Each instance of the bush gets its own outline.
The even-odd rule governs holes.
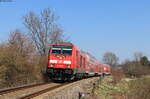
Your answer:
[[[150,70],[150,68],[148,66],[144,66],[138,62],[133,61],[131,62],[129,61],[124,64],[123,65],[123,70],[127,77],[141,77],[141,76],[149,74]]]
[[[125,76],[123,70],[120,68],[112,68],[111,72],[113,79],[114,84],[119,83]]]
[[[127,94],[127,99],[149,99],[150,95],[150,79],[148,79],[144,78],[146,79],[141,79],[130,81],[128,85],[129,86],[129,90]]]
[[[0,45],[0,88],[5,87],[17,86],[20,85],[32,83],[41,82],[45,79],[43,75],[45,71],[44,70],[45,66],[46,67],[47,60],[45,56],[42,56],[37,53],[36,52],[34,48],[34,47],[30,41],[30,39],[26,36],[18,32],[13,32],[15,33],[12,33],[8,42],[8,43]]]
[[[0,75],[2,76],[1,79],[1,84],[4,84],[8,86],[14,86],[18,84],[21,84],[29,82],[29,80],[33,79],[32,80],[32,81],[36,79],[34,75],[33,75],[35,68],[34,70],[34,66],[31,66],[29,62],[28,61],[28,57],[24,55],[27,55],[25,54],[20,53],[16,50],[18,49],[11,49],[10,51],[10,47],[6,46],[4,48],[4,46],[0,48],[0,65],[1,71]]]

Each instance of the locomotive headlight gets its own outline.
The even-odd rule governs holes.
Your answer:
[[[53,67],[54,67],[54,64],[50,64],[49,63],[48,68]]]
[[[48,62],[53,63],[57,63],[57,60],[51,60]]]
[[[70,65],[67,65],[68,68],[70,68]]]
[[[71,61],[65,61],[62,63],[67,64],[71,64]]]
[[[106,70],[106,67],[104,67],[104,70]]]
[[[50,64],[50,67],[54,67],[54,64]]]

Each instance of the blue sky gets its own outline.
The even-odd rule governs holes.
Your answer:
[[[47,8],[52,8],[56,15],[60,16],[58,22],[63,28],[66,35],[70,36],[70,40],[81,49],[89,52],[95,56],[100,60],[101,60],[104,53],[108,51],[114,52],[120,59],[122,61],[125,59],[133,59],[133,52],[143,52],[146,56],[150,57],[150,49],[149,45],[150,39],[150,1],[142,0],[11,0],[14,2],[0,2],[0,42],[3,42],[8,39],[9,33],[15,29],[18,28],[24,31],[26,31],[22,23],[22,16],[26,15],[30,10],[38,14],[42,9]]]

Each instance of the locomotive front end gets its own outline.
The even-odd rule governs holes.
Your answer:
[[[73,61],[73,45],[52,45],[52,47],[50,49],[48,59],[47,73],[50,79],[55,80],[67,80],[72,79],[74,71],[73,73],[73,69],[74,68]]]

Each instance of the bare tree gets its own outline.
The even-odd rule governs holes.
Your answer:
[[[48,49],[48,44],[55,43],[57,43],[63,41],[63,33],[61,28],[56,24],[56,20],[59,18],[55,16],[55,15],[49,7],[48,9],[44,9],[39,16],[32,12],[30,12],[25,16],[24,17],[24,24],[27,28],[32,39],[36,47],[36,48],[41,55],[47,55]]]
[[[58,25],[54,25],[53,30],[54,28],[53,34],[52,32],[50,39],[51,37],[50,41],[51,39],[51,44],[57,44],[63,41],[62,37],[63,39],[63,35],[62,31],[63,33],[62,29],[59,28]]]
[[[134,60],[138,62],[139,61],[141,61],[139,60],[143,57],[143,53],[141,52],[135,52],[134,55]]]
[[[16,31],[11,32],[8,42],[9,47],[12,49],[18,50],[18,53],[26,53],[24,54],[32,53],[34,51],[34,47],[32,43],[31,39],[24,34],[18,29],[14,30]]]
[[[117,65],[119,59],[114,53],[110,52],[106,52],[103,57],[103,62],[106,64],[110,64],[108,65],[113,66]]]
[[[131,76],[135,77],[133,76],[139,77],[146,74],[149,74],[149,70],[147,66],[142,66],[144,65],[136,61],[132,61],[128,60],[130,61],[125,61],[123,65],[122,63],[122,68],[124,72],[126,75],[126,76],[133,77]]]

